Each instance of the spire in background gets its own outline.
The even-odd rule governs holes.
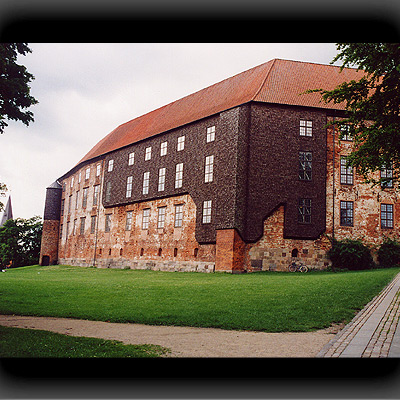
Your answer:
[[[0,228],[7,220],[12,219],[13,219],[12,207],[11,202],[11,196],[9,196],[9,197],[6,204],[3,215],[0,222]]]

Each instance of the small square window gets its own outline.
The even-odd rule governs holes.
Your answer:
[[[384,228],[389,229],[393,228],[393,205],[391,204],[381,204],[381,227]]]
[[[311,137],[312,135],[312,121],[306,120],[300,120],[300,136],[304,136]]]

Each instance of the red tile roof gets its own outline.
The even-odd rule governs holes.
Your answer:
[[[104,138],[88,152],[78,164],[130,144],[158,134],[215,114],[236,106],[252,101],[343,110],[344,104],[326,104],[322,102],[320,93],[301,94],[310,89],[332,89],[344,81],[359,80],[363,75],[363,71],[347,68],[340,73],[340,67],[335,66],[277,59],[265,63],[231,77],[134,119],[119,126]]]

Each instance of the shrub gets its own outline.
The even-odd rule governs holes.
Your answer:
[[[332,262],[332,267],[341,269],[358,270],[373,268],[374,264],[370,251],[367,246],[364,245],[361,240],[344,239],[340,241],[333,239],[331,248],[328,252],[328,256]]]
[[[385,267],[393,267],[400,264],[400,243],[393,239],[385,238],[383,242],[377,252],[378,256],[378,262],[380,266]]]

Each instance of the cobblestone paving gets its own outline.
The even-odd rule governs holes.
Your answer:
[[[365,358],[380,357],[388,357],[390,348],[400,317],[400,274],[398,274],[387,287],[361,310],[346,327],[335,336],[319,353],[316,357],[361,357]]]

